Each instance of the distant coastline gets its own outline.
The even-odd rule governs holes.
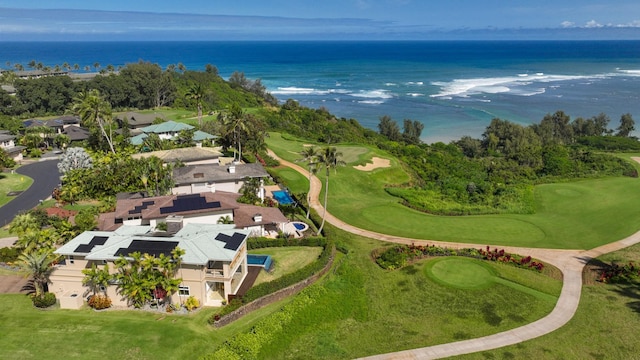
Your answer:
[[[429,142],[457,139],[465,135],[479,137],[492,118],[497,117],[524,124],[538,122],[545,114],[563,110],[573,117],[590,117],[603,112],[609,115],[615,124],[624,112],[640,117],[640,40],[557,41],[469,40],[461,41],[212,41],[75,42],[2,42],[1,69],[20,62],[24,65],[33,60],[52,66],[68,63],[91,67],[91,72],[97,72],[109,65],[116,67],[141,60],[162,65],[182,63],[188,70],[202,71],[207,63],[216,66],[223,78],[235,71],[243,71],[248,78],[259,78],[280,101],[292,98],[307,106],[318,108],[323,107],[341,117],[357,119],[362,125],[376,130],[379,116],[388,115],[400,122],[404,119],[418,120],[425,124],[423,140]]]

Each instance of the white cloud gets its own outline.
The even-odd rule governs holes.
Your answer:
[[[599,28],[604,27],[603,25],[594,20],[591,20],[587,22],[584,27],[589,28]]]
[[[563,21],[561,24],[562,27],[565,28],[570,28],[575,26],[575,23],[570,21]]]

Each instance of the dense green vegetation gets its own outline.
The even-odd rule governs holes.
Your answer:
[[[403,199],[408,206],[429,213],[448,215],[489,214],[494,213],[527,214],[535,213],[533,190],[534,184],[560,182],[582,178],[613,176],[624,176],[637,177],[637,171],[630,163],[610,155],[595,152],[598,148],[587,148],[588,140],[577,144],[574,131],[580,118],[569,124],[569,117],[560,111],[544,118],[540,123],[527,127],[495,118],[486,129],[482,140],[465,137],[454,143],[447,145],[440,143],[429,145],[404,145],[394,142],[382,146],[408,165],[413,174],[413,181],[402,186],[388,188],[388,192]],[[630,145],[638,141],[624,137],[599,135],[594,138],[615,138],[620,140],[608,142],[612,144],[627,144],[626,150],[634,149]]]

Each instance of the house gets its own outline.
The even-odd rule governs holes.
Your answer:
[[[134,136],[142,132],[140,131],[134,131],[134,130],[143,128],[153,124],[157,119],[166,120],[165,116],[163,114],[153,113],[144,114],[135,112],[128,112],[126,113],[117,115],[116,120],[121,128],[125,125],[125,120],[128,127]]]
[[[174,168],[173,173],[174,187],[171,192],[174,194],[192,194],[196,193],[221,191],[230,192],[239,192],[247,178],[253,178],[262,179],[270,176],[260,163],[230,163],[226,165],[194,165]],[[264,199],[263,181],[261,181],[258,196],[262,199]]]
[[[19,162],[23,160],[23,156],[22,151],[27,148],[24,146],[16,146],[15,143],[16,136],[12,135],[6,130],[2,130],[0,133],[0,147],[7,153],[9,157],[13,159],[14,161]]]
[[[188,124],[171,121],[167,121],[162,123],[147,126],[139,129],[142,133],[130,138],[130,143],[133,145],[141,145],[144,143],[144,139],[153,133],[158,135],[161,140],[175,140],[178,135],[181,131],[194,129],[194,127]],[[196,143],[200,144],[205,140],[214,140],[215,136],[198,130],[194,132],[193,139]]]
[[[67,135],[69,137],[71,144],[84,141],[90,138],[90,131],[87,129],[82,127],[76,126],[69,126],[63,130],[63,134]]]
[[[248,230],[252,236],[266,236],[284,232],[288,219],[282,214],[278,208],[271,208],[238,203],[237,199],[240,195],[236,193],[222,192],[214,192],[183,195],[176,195],[149,197],[137,196],[130,198],[121,198],[116,201],[116,208],[114,212],[101,214],[98,221],[98,229],[106,231],[112,231],[126,225],[138,225],[156,227],[162,223],[169,223],[170,219],[176,216],[180,216],[183,224],[216,224],[220,221],[228,219],[234,222],[234,226],[239,229]]]
[[[167,150],[163,150],[134,154],[133,153],[132,158],[137,159],[146,158],[154,156],[159,158],[166,164],[171,164],[179,162],[186,165],[194,165],[211,164],[218,165],[220,162],[220,158],[222,155],[218,148],[202,147],[193,147],[179,148]]]
[[[182,224],[180,217],[170,219],[177,231],[156,233],[151,226],[124,226],[114,231],[88,231],[81,234],[54,252],[65,257],[64,262],[56,265],[50,277],[51,284],[48,289],[60,300],[61,308],[79,308],[90,290],[82,284],[82,270],[91,268],[94,264],[99,268],[108,265],[112,274],[117,270],[113,262],[122,256],[130,259],[129,254],[136,252],[145,253],[156,256],[163,254],[170,256],[172,250],[177,247],[185,251],[176,277],[182,278],[178,292],[171,297],[171,303],[182,303],[190,296],[197,298],[203,306],[220,306],[239,290],[248,273],[247,252],[247,239],[250,231],[236,229],[234,225],[210,224]],[[127,301],[118,293],[117,284],[111,284],[102,290],[112,299],[114,306],[127,306]]]
[[[52,129],[54,134],[61,134],[70,127],[80,127],[80,119],[76,116],[70,115],[66,115],[54,119],[44,120],[35,119],[31,119],[23,121],[24,128],[26,129],[40,127],[47,127]],[[42,138],[46,135],[41,134]]]

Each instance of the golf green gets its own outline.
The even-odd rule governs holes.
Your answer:
[[[429,262],[426,267],[427,275],[436,282],[449,286],[462,289],[478,289],[485,288],[495,282],[496,275],[492,269],[478,260],[458,257],[443,257],[445,258],[436,259]]]

